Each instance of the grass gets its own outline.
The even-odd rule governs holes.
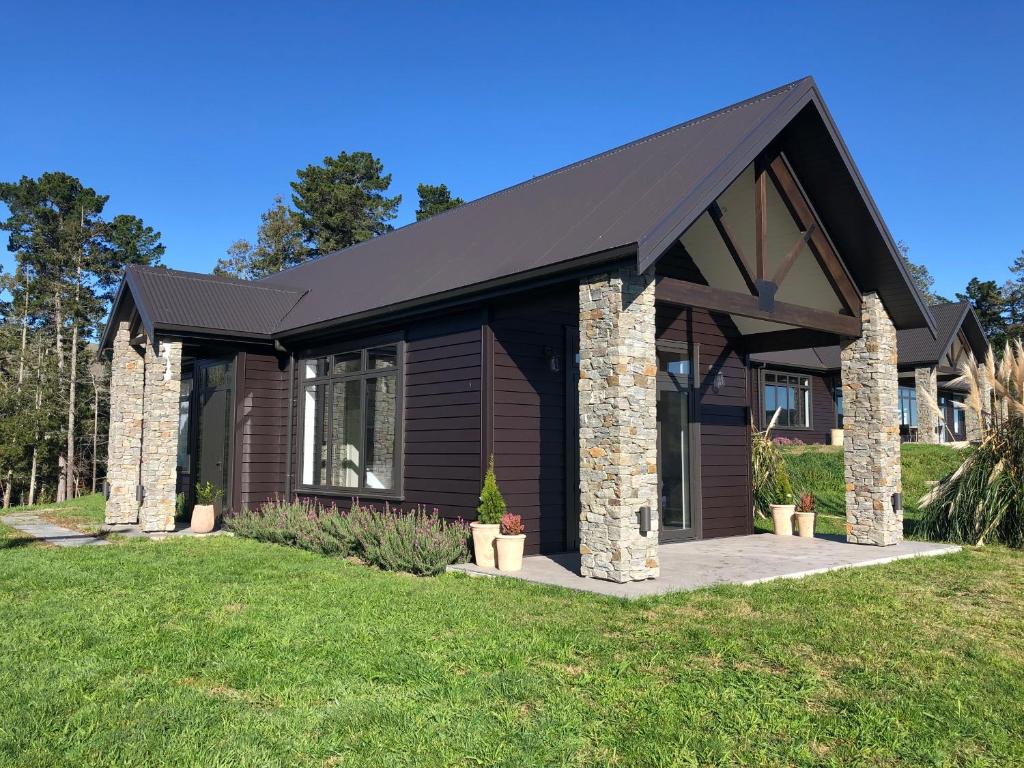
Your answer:
[[[83,496],[59,503],[13,506],[2,514],[21,512],[33,512],[54,524],[91,534],[98,532],[104,521],[104,511],[105,501],[102,494],[97,493]]]
[[[20,546],[0,553],[0,713],[0,764],[7,766],[351,766],[1011,765],[1024,759],[1024,556],[996,547],[749,587],[725,587],[631,603],[515,582],[451,575],[427,579],[384,573],[339,560],[237,538],[136,542],[68,550]]]
[[[806,491],[815,494],[818,516],[816,527],[818,533],[845,534],[845,486],[842,448],[830,446],[785,446],[780,448],[796,493]],[[930,483],[938,480],[956,469],[965,457],[964,450],[942,445],[908,444],[901,445],[901,453],[905,534],[914,537],[920,516],[919,500],[931,487]],[[771,530],[771,520],[758,520],[756,525],[759,530]]]

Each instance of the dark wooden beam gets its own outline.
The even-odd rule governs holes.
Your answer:
[[[757,289],[755,280],[751,272],[751,268],[726,222],[720,207],[716,201],[708,207],[708,212],[737,267],[750,293],[756,295]]]
[[[756,280],[761,281],[766,280],[767,236],[767,213],[765,159],[764,155],[759,155],[755,162],[755,244]],[[776,279],[772,282],[780,283]]]
[[[785,279],[802,249],[810,240],[813,235],[813,230],[817,227],[812,223],[811,229],[805,232],[800,236],[778,268],[772,280],[777,285],[781,285]]]
[[[779,323],[851,337],[858,337],[861,333],[861,322],[859,316],[844,315],[777,301],[771,310],[761,308],[758,297],[711,287],[675,278],[659,277],[656,286],[656,300],[667,304],[696,307],[718,312]]]
[[[841,337],[835,334],[821,331],[805,329],[792,329],[780,331],[758,333],[742,337],[741,341],[745,352],[751,354],[783,351],[788,350],[804,349],[809,347],[838,345]]]
[[[807,243],[847,310],[855,314],[860,312],[861,299],[859,292],[847,274],[839,257],[833,248],[821,225],[810,206],[785,157],[779,154],[769,164],[769,173],[775,185],[801,230],[809,232],[812,236]]]

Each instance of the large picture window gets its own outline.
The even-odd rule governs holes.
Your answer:
[[[795,428],[802,429],[810,427],[810,382],[808,376],[767,371],[763,375],[763,399],[766,425],[770,422],[778,409],[779,413],[776,423],[776,428]]]
[[[401,346],[395,343],[304,359],[301,364],[302,446],[301,485],[359,493],[398,493],[400,484],[399,464],[401,360]]]

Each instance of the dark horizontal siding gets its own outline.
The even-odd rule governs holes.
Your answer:
[[[237,458],[234,464],[239,475],[237,486],[239,490],[238,505],[254,506],[268,499],[284,495],[286,489],[288,406],[288,358],[269,352],[263,353],[248,351],[238,354],[240,390],[238,402],[241,412],[235,416],[239,430],[236,439]]]
[[[563,358],[567,326],[574,329],[578,322],[578,300],[576,283],[528,298],[520,298],[495,305],[490,326],[494,335],[493,384],[493,449],[498,480],[510,510],[522,516],[526,527],[528,553],[565,551],[566,497],[566,445],[565,372],[573,368],[564,361],[559,372],[551,372],[547,351],[551,350]]]

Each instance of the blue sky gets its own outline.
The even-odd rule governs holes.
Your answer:
[[[813,74],[890,228],[935,275],[937,290],[952,296],[973,275],[1001,280],[1024,245],[1024,69],[1019,49],[1024,16],[1020,3],[788,3],[783,10],[742,3],[622,3],[297,2],[249,3],[7,3],[3,11],[5,100],[0,127],[0,180],[64,169],[110,197],[109,213],[134,213],[162,232],[169,266],[207,272],[235,238],[254,235],[260,213],[289,188],[296,169],[340,151],[370,150],[383,160],[403,201],[397,225],[414,219],[417,182],[445,183],[467,200],[804,76]]]

